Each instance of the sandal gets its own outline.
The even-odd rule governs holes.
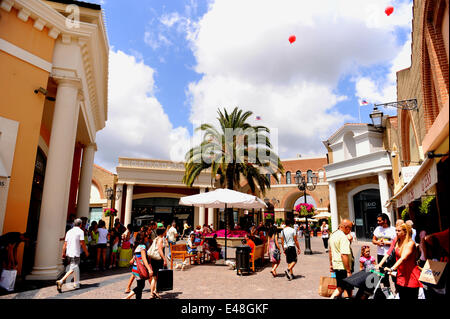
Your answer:
[[[275,271],[271,271],[271,275],[272,273],[273,277],[277,277],[277,275],[273,272]]]
[[[158,294],[154,292],[152,294],[152,300],[153,298],[157,299],[161,299],[161,296]]]

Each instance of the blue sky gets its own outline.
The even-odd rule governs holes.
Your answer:
[[[193,130],[196,125],[206,122],[214,124],[218,108],[239,106],[261,117],[261,121],[252,121],[272,128],[281,159],[292,158],[299,154],[306,156],[324,155],[326,151],[321,142],[331,135],[346,122],[359,122],[359,101],[364,98],[371,103],[386,103],[396,100],[395,72],[410,65],[410,43],[412,11],[412,0],[326,0],[315,2],[304,0],[173,0],[169,1],[151,0],[98,0],[105,12],[110,47],[109,110],[107,127],[98,133],[96,163],[115,172],[118,156],[181,160],[186,148],[195,144]],[[369,122],[372,105],[361,107],[361,122]],[[394,13],[388,17],[383,13],[387,5],[394,5]],[[298,40],[291,45],[287,38],[293,33]],[[396,115],[396,110],[383,110],[387,114]]]

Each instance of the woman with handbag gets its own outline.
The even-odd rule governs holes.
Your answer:
[[[138,233],[135,240],[133,248],[133,253],[134,255],[129,264],[133,264],[132,273],[135,277],[137,285],[124,299],[129,299],[135,295],[137,300],[142,298],[142,292],[145,286],[145,281],[153,276],[153,271],[147,260],[146,253],[146,247],[144,243],[146,237],[144,233]]]
[[[165,227],[157,227],[156,232],[157,236],[150,247],[147,253],[151,260],[150,261],[153,270],[153,274],[151,278],[151,295],[150,299],[160,299],[161,297],[156,291],[156,286],[158,274],[158,271],[164,267],[167,267],[167,262],[165,256],[164,247],[164,243],[166,231]]]
[[[269,256],[270,260],[272,264],[271,274],[275,277],[277,276],[276,270],[278,267],[280,263],[281,259],[280,247],[278,241],[278,239],[277,228],[272,226],[273,227],[270,227],[268,232],[267,247],[267,253]]]

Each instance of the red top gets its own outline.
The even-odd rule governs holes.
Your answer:
[[[397,270],[397,284],[403,287],[414,288],[423,287],[419,280],[420,274],[420,270],[416,264],[415,257],[415,253],[413,252],[401,263]],[[397,261],[401,256],[398,247],[395,251],[396,257]]]

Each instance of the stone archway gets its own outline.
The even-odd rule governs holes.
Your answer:
[[[292,211],[295,203],[299,198],[303,196],[303,192],[298,190],[292,190],[292,191],[285,195],[281,202],[281,207],[283,207],[285,211]],[[314,193],[310,192],[307,192],[307,196],[313,197],[312,198],[316,204],[315,208],[317,208],[317,205],[318,201]]]

